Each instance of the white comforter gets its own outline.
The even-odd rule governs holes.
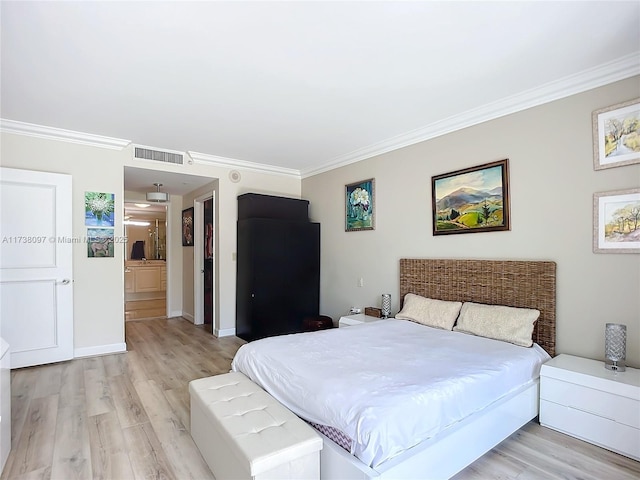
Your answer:
[[[528,348],[462,333],[435,329],[404,320],[389,319],[350,327],[268,338],[242,345],[232,362],[232,370],[244,373],[297,415],[309,421],[338,428],[353,440],[351,452],[367,465],[374,467],[439,432],[539,376],[541,364],[551,357],[538,345]]]

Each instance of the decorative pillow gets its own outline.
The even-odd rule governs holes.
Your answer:
[[[540,314],[540,310],[494,305],[488,305],[469,302],[465,302],[462,307],[457,324],[453,330],[508,342],[525,347],[531,347],[533,343],[532,336],[534,325]]]
[[[447,330],[452,330],[452,329],[462,305],[462,302],[455,302],[432,299],[409,293],[407,293],[404,298],[403,309],[394,316],[398,319],[405,319],[429,326]]]

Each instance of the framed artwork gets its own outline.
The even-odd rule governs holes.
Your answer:
[[[640,188],[594,193],[593,200],[593,249],[594,253],[640,253]]]
[[[639,98],[594,111],[592,115],[593,137],[594,169],[597,170],[640,163],[640,98]]]
[[[194,208],[190,207],[182,211],[182,246],[194,246]]]
[[[439,235],[510,230],[508,159],[493,162],[432,177],[432,205],[433,235]]]
[[[90,258],[95,258],[99,257],[110,258],[114,258],[114,229],[110,228],[87,228],[87,256]]]
[[[375,191],[375,179],[369,179],[346,185],[345,188],[345,231],[349,232],[351,231],[374,230],[375,226],[375,205],[374,201]]]
[[[114,227],[114,201],[115,195],[112,193],[90,192],[85,192],[85,226],[97,226]]]

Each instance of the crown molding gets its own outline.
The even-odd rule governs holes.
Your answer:
[[[192,158],[194,162],[204,164],[227,168],[244,168],[242,169],[262,173],[269,173],[290,176],[300,179],[302,173],[298,170],[253,162],[201,153],[197,152],[189,151],[186,153]]]
[[[425,126],[337,157],[321,166],[301,172],[303,178],[309,177],[424,141],[491,120],[599,87],[640,74],[640,52],[635,52],[607,63],[532,89],[433,123]]]
[[[0,132],[9,133],[41,138],[97,147],[117,150],[121,150],[132,142],[127,140],[86,133],[39,125],[5,119],[0,119]]]

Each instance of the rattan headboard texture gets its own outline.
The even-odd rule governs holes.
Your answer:
[[[556,263],[548,261],[479,260],[456,259],[400,259],[400,300],[402,305],[405,294],[410,293],[440,300],[470,302],[526,308],[538,309],[541,313],[533,331],[533,340],[548,352],[551,357],[555,356],[556,318]]]

